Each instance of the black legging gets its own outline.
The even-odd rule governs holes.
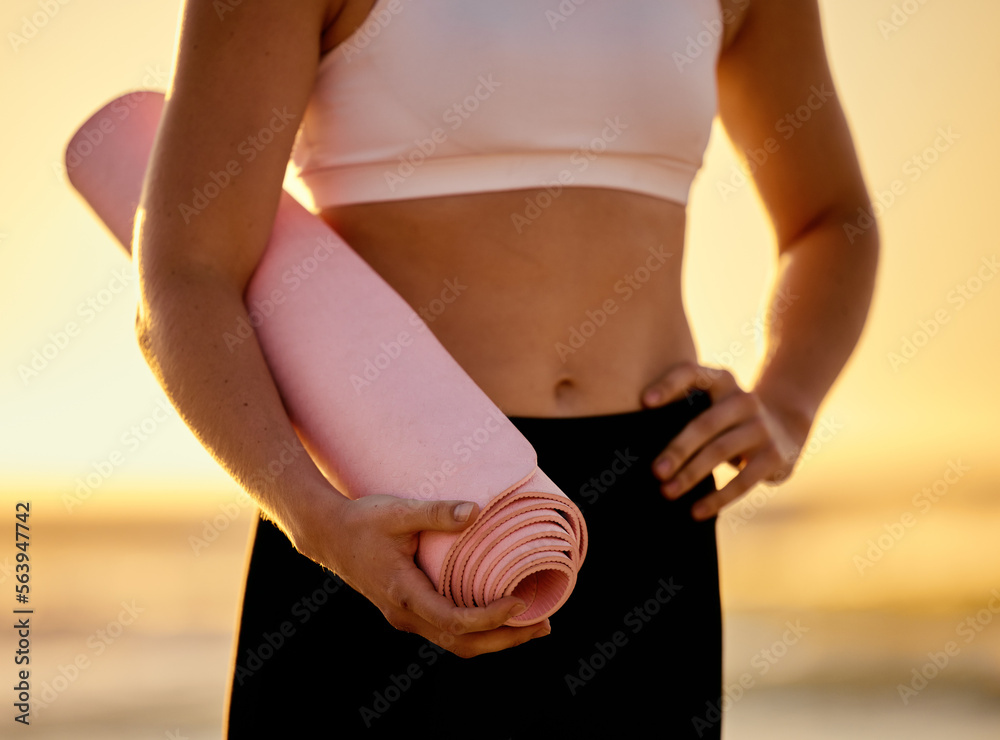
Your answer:
[[[715,488],[711,475],[678,501],[666,501],[650,468],[652,460],[687,423],[710,404],[707,395],[697,391],[687,399],[656,409],[592,417],[510,419],[538,451],[538,465],[582,508],[590,535],[589,551],[572,596],[551,619],[552,634],[519,647],[462,660],[417,635],[396,631],[373,605],[323,568],[297,553],[274,524],[258,522],[246,583],[229,714],[228,737],[390,737],[424,727],[437,738],[521,738],[571,736],[605,738],[641,730],[650,737],[719,738],[721,729],[717,713],[721,691],[721,621],[715,519],[696,523],[689,514],[692,502]],[[330,728],[316,736],[316,727]]]

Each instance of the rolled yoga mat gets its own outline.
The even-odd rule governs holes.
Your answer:
[[[482,508],[476,521],[461,533],[421,532],[416,561],[440,593],[460,606],[482,606],[511,593],[525,601],[528,610],[505,624],[516,626],[538,623],[555,612],[570,595],[587,549],[586,527],[580,510],[538,467],[534,448],[446,351],[416,312],[328,225],[283,191],[269,242],[244,296],[250,319],[292,423],[313,460],[336,488],[351,498],[381,493],[413,499],[475,501]],[[69,180],[124,247],[130,249],[135,212],[164,101],[162,93],[142,90],[113,100],[84,123],[67,146],[66,164]],[[229,343],[242,342],[251,332],[244,320],[223,338]]]

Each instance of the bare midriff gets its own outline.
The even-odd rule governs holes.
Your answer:
[[[445,348],[506,415],[565,418],[640,410],[642,390],[675,363],[696,360],[696,350],[682,302],[681,283],[686,208],[681,204],[640,193],[595,187],[564,187],[555,198],[537,189],[458,194],[401,201],[349,204],[327,208],[320,214],[422,317]]]

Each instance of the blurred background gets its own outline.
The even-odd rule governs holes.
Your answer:
[[[1000,737],[1000,458],[997,454],[1000,387],[996,380],[1000,311],[1000,243],[993,222],[1000,185],[1000,141],[997,137],[1000,5],[986,0],[821,0],[829,57],[873,197],[880,204],[883,259],[873,311],[863,341],[824,407],[794,479],[780,487],[760,487],[726,511],[719,524],[726,631],[725,738],[972,738]],[[179,9],[178,0],[73,2],[6,0],[0,13],[3,116],[0,245],[4,268],[0,317],[0,603],[14,609],[14,501],[31,501],[33,738],[120,738],[218,738],[252,506],[168,406],[132,339],[136,285],[129,262],[67,185],[61,159],[69,136],[96,108],[128,89],[167,87]],[[691,198],[685,291],[703,362],[729,366],[748,385],[760,358],[759,326],[774,267],[772,236],[742,161],[717,125]],[[13,655],[14,634],[2,631],[1,655]],[[3,684],[14,678],[4,656]]]

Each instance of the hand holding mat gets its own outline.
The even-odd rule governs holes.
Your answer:
[[[351,499],[378,493],[413,499],[475,501],[481,509],[475,522],[460,533],[422,531],[416,561],[440,593],[459,606],[482,606],[510,594],[524,600],[528,610],[505,623],[516,627],[543,621],[566,602],[588,548],[583,514],[538,467],[534,449],[447,352],[412,308],[324,222],[283,192],[268,245],[245,292],[245,303],[269,367],[290,418],[314,461],[333,485]],[[140,91],[114,100],[91,117],[70,141],[66,167],[72,183],[121,243],[128,248],[144,175],[163,104],[162,94]],[[246,327],[233,326],[233,341]]]

